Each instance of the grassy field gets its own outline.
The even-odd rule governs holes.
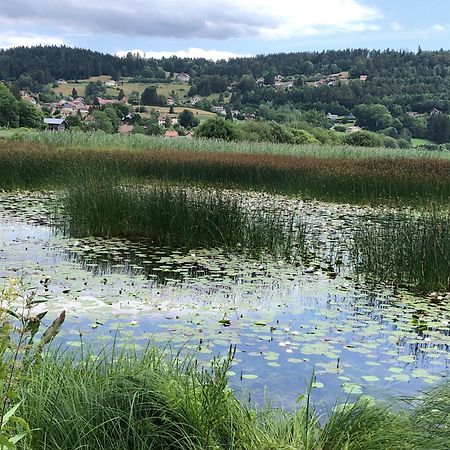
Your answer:
[[[426,139],[412,138],[411,142],[414,147],[419,147],[425,145],[431,145],[436,144],[436,143],[430,140]]]
[[[130,83],[125,80],[116,87],[108,87],[106,91],[108,96],[117,97],[120,89],[122,89],[127,97],[134,91],[142,93],[146,87],[152,86],[156,87],[158,95],[170,96],[174,92],[175,94],[181,102],[187,102],[189,98],[187,95],[190,87],[188,84],[171,82],[173,83],[138,83],[132,82]],[[85,88],[88,82],[102,81],[103,82],[110,80],[112,78],[108,76],[101,76],[97,77],[93,77],[87,80],[79,80],[75,83],[70,83],[60,84],[56,87],[48,86],[58,94],[65,96],[63,97],[71,96],[73,87],[77,90],[78,95],[85,96]],[[218,95],[212,95],[208,97],[212,100],[218,97]]]
[[[180,182],[203,183],[225,187],[238,187],[300,195],[304,197],[330,201],[358,203],[402,202],[422,205],[432,201],[447,205],[450,197],[450,158],[431,158],[431,152],[425,152],[426,157],[421,158],[417,150],[411,157],[382,149],[377,157],[363,157],[369,151],[340,147],[288,146],[246,145],[194,140],[149,139],[145,137],[123,137],[103,135],[72,135],[68,133],[24,134],[25,138],[41,141],[42,145],[19,140],[2,143],[0,149],[0,187],[5,189],[63,187],[73,180],[87,178],[101,174],[105,177],[120,179],[152,180],[156,179]],[[255,151],[252,153],[239,153],[239,149]],[[373,149],[372,153],[376,156],[377,150]],[[95,145],[95,137],[100,138]],[[271,149],[279,152],[270,153]],[[446,152],[436,152],[440,155]]]
[[[186,109],[191,111],[200,121],[206,120],[217,115],[214,113],[194,108],[179,106],[174,106],[173,110],[175,114],[179,114]],[[160,114],[166,114],[170,112],[170,107],[159,107],[146,106],[148,111],[154,111]],[[141,116],[145,118],[151,115],[148,113],[140,113]]]

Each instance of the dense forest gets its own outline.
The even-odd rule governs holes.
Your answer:
[[[391,108],[397,105],[404,111],[428,112],[434,108],[450,113],[450,101],[448,94],[450,87],[450,51],[426,51],[410,52],[389,50],[381,51],[370,51],[366,49],[276,54],[213,62],[205,59],[169,58],[159,60],[143,58],[130,54],[123,58],[82,49],[51,46],[29,48],[21,47],[0,51],[0,79],[12,81],[26,75],[41,85],[60,79],[82,79],[100,75],[109,75],[116,79],[121,77],[162,78],[168,73],[184,72],[190,75],[193,83],[200,95],[207,95],[212,92],[224,91],[230,83],[242,81],[233,98],[234,102],[257,107],[263,102],[270,102],[276,105],[291,103],[306,109],[326,109],[339,114],[348,112],[358,104],[379,103]],[[335,86],[323,86],[320,90],[308,85],[304,81],[348,70],[350,78],[356,79],[362,74],[367,75],[370,83],[339,84]],[[288,92],[271,89],[258,89],[254,83],[245,83],[245,76],[264,77],[270,86],[276,74],[286,77],[296,77],[296,87]]]
[[[12,90],[25,89],[38,93],[45,86],[59,79],[76,80],[106,74],[115,79],[145,82],[170,81],[174,74],[182,72],[190,75],[189,95],[206,97],[213,93],[221,94],[219,99],[229,109],[236,109],[244,113],[254,113],[258,117],[280,123],[299,121],[299,114],[314,110],[341,116],[353,114],[357,119],[357,125],[399,139],[428,138],[436,142],[450,142],[450,136],[450,51],[422,51],[412,52],[389,50],[354,49],[313,52],[284,53],[217,61],[183,58],[146,59],[130,53],[124,58],[83,49],[51,46],[21,47],[0,51],[0,79],[8,83]],[[275,82],[277,78],[291,83],[288,89]],[[204,109],[212,109],[206,98],[198,107]],[[331,74],[341,74],[331,83],[327,82]],[[318,127],[324,124],[312,122]]]

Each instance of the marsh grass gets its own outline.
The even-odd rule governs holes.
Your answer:
[[[63,199],[63,211],[65,218],[65,233],[75,237],[97,236],[102,237],[122,237],[132,239],[145,238],[158,245],[181,247],[189,249],[219,247],[229,251],[244,251],[254,256],[266,253],[278,257],[300,257],[307,253],[306,234],[306,225],[293,213],[287,220],[283,210],[251,210],[236,197],[209,190],[172,188],[163,186],[117,185],[111,182],[93,180],[78,186],[71,187]]]
[[[209,370],[199,368],[194,358],[180,360],[179,355],[170,355],[149,347],[141,354],[105,351],[95,355],[84,349],[82,356],[65,353],[49,353],[40,366],[33,367],[23,388],[23,405],[21,413],[33,429],[31,447],[35,450],[74,449],[149,450],[153,449],[206,450],[256,449],[273,450],[412,450],[448,450],[450,422],[450,386],[446,384],[415,400],[412,408],[395,409],[366,398],[336,407],[326,419],[318,415],[308,394],[294,413],[268,407],[256,409],[239,401],[227,385],[227,373],[233,354],[223,360],[214,360]]]
[[[441,212],[434,210],[414,215],[413,213],[395,213],[386,215],[380,220],[360,224],[354,235],[354,242],[351,248],[351,256],[357,272],[363,274],[372,281],[390,283],[401,287],[405,287],[428,293],[434,290],[445,291],[450,290],[450,217],[447,212]]]
[[[202,143],[206,150],[199,151],[195,149],[197,142],[192,140],[192,150],[185,142],[183,150],[165,143],[162,147],[141,148],[127,147],[125,140],[121,150],[114,145],[109,149],[98,147],[72,148],[69,142],[67,147],[18,141],[0,142],[0,189],[30,189],[65,188],[68,184],[89,178],[114,177],[118,180],[135,180],[139,181],[158,180],[181,183],[202,184],[224,187],[233,187],[291,194],[328,201],[362,203],[404,202],[414,204],[421,204],[431,201],[447,204],[450,197],[450,159],[426,158],[399,156],[370,157],[368,152],[365,157],[337,156],[333,153],[320,155],[308,147],[298,147],[298,153],[276,153],[264,152],[265,144],[258,144],[262,152],[246,152],[237,145],[235,152],[223,148],[221,143]],[[342,149],[342,155],[348,154],[349,150]]]
[[[450,152],[444,151],[426,151],[418,149],[398,149],[355,147],[340,145],[298,145],[251,142],[232,142],[210,139],[166,139],[161,137],[147,136],[139,134],[133,135],[108,134],[101,132],[86,132],[70,131],[62,133],[23,131],[19,131],[12,136],[12,140],[55,146],[62,148],[88,149],[151,150],[188,151],[214,153],[263,154],[285,156],[310,156],[318,158],[335,158],[339,159],[346,158],[350,159],[383,158],[450,159]]]

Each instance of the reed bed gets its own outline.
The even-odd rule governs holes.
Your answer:
[[[82,149],[90,148],[95,149],[160,150],[205,152],[259,154],[302,156],[309,156],[317,158],[347,158],[351,159],[364,158],[397,158],[442,159],[450,160],[450,151],[426,151],[418,149],[398,149],[354,147],[343,145],[299,145],[250,142],[231,142],[209,139],[166,139],[162,137],[148,136],[139,134],[133,135],[108,134],[101,132],[81,132],[77,131],[60,133],[27,131],[17,133],[12,137],[18,141],[30,142],[65,148]]]
[[[409,213],[400,213],[388,214],[381,219],[373,222],[360,224],[354,236],[354,241],[350,251],[352,260],[357,272],[361,273],[374,282],[392,283],[397,286],[404,287],[428,293],[434,290],[445,291],[450,291],[450,214],[434,210],[416,215]]]
[[[105,351],[95,355],[83,348],[82,356],[65,353],[49,353],[42,363],[32,367],[22,383],[22,402],[20,414],[33,430],[28,442],[20,442],[17,447],[38,450],[72,449],[149,450],[156,449],[203,450],[207,449],[228,450],[345,450],[448,450],[450,424],[450,386],[445,384],[428,392],[414,401],[412,407],[399,409],[399,403],[393,401],[391,405],[377,404],[371,399],[362,398],[354,403],[347,402],[331,411],[327,419],[318,415],[307,392],[294,413],[268,407],[257,409],[240,401],[228,387],[226,374],[231,361],[231,355],[222,362],[216,359],[209,370],[200,369],[193,358],[182,360],[176,355],[169,355],[153,348],[149,348],[141,354]]]
[[[188,248],[213,247],[220,247],[230,251],[244,251],[252,255],[268,253],[274,256],[297,257],[306,253],[306,228],[301,219],[292,214],[287,218],[282,210],[250,210],[236,197],[209,190],[172,188],[163,186],[115,185],[110,182],[94,180],[78,186],[71,187],[63,199],[64,225],[66,234],[77,237],[94,236],[108,237],[145,238],[158,245]]]
[[[359,203],[406,202],[414,204],[421,204],[431,201],[447,204],[450,197],[450,160],[409,158],[320,158],[313,156],[294,156],[286,155],[166,150],[157,149],[137,151],[60,148],[21,142],[5,142],[0,145],[0,189],[22,189],[63,188],[70,183],[94,177],[114,177],[118,179],[159,180],[261,190],[291,194],[328,201]]]

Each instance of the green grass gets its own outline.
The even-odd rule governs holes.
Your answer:
[[[414,147],[419,147],[425,145],[432,145],[437,143],[427,139],[413,138],[412,138],[411,142]]]
[[[210,370],[200,369],[193,358],[187,360],[150,348],[140,354],[104,351],[97,356],[84,349],[81,355],[49,353],[42,363],[33,367],[21,384],[23,401],[20,413],[34,431],[28,445],[35,450],[77,449],[140,450],[198,450],[295,450],[448,450],[450,424],[450,387],[447,383],[417,398],[411,408],[399,408],[399,403],[379,404],[365,398],[338,407],[325,418],[319,416],[307,394],[300,403],[297,411],[289,412],[269,407],[256,409],[239,401],[227,385],[226,373],[231,360],[215,360]]]
[[[353,262],[358,272],[363,274],[376,283],[384,282],[428,293],[434,290],[445,291],[450,290],[450,215],[435,211],[422,213],[418,216],[410,213],[401,213],[387,214],[381,219],[369,224],[365,219],[356,233],[351,251]]]
[[[274,256],[299,256],[306,253],[306,228],[298,218],[293,216],[286,218],[283,211],[251,211],[237,198],[211,191],[189,190],[155,186],[139,186],[135,184],[118,186],[109,182],[89,180],[85,183],[71,187],[63,199],[63,212],[67,220],[65,225],[67,233],[74,237],[96,236],[107,237],[146,238],[156,244],[188,248],[211,247],[220,247],[232,251],[240,250],[255,255],[267,252]]]

